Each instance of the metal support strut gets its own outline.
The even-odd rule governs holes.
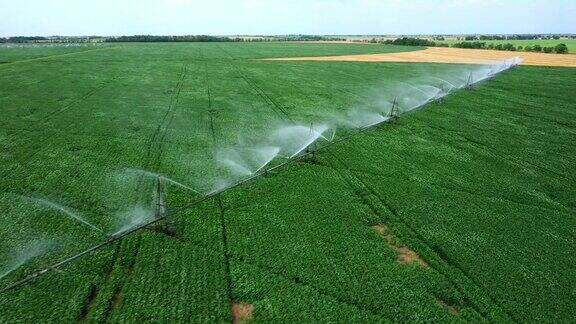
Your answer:
[[[306,154],[310,156],[309,157],[310,162],[315,163],[319,162],[318,161],[317,152],[318,149],[316,141],[310,145],[306,148]],[[313,123],[310,124],[310,125],[310,127],[309,136],[312,137],[316,134],[314,134]]]
[[[468,90],[472,90],[473,88],[473,79],[472,72],[470,72],[470,73],[467,80],[465,88]]]
[[[164,199],[164,194],[162,181],[161,177],[157,177],[156,182],[156,186],[155,191],[157,199],[156,204],[156,211],[154,216],[157,221],[158,219],[157,228],[158,230],[163,233],[170,236],[177,236],[177,229],[175,224],[173,220],[170,216],[166,205]]]
[[[388,115],[389,119],[391,123],[396,123],[399,117],[399,112],[398,101],[397,96],[393,99],[392,106]]]

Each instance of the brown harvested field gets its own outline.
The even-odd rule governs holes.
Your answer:
[[[433,47],[418,51],[393,53],[350,55],[334,56],[310,57],[270,58],[265,60],[302,61],[341,61],[364,62],[416,62],[441,63],[487,64],[509,58],[520,57],[523,59],[522,65],[554,66],[567,67],[576,67],[576,55],[549,54],[541,53],[519,52],[450,48]]]

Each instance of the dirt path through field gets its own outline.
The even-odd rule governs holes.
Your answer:
[[[433,47],[418,51],[392,53],[372,54],[351,55],[333,56],[308,57],[272,58],[264,60],[295,61],[341,61],[364,62],[416,62],[441,63],[487,64],[492,63],[517,56],[523,59],[522,65],[552,66],[567,67],[576,67],[576,55],[549,54],[541,53],[519,52],[450,48],[445,48]]]

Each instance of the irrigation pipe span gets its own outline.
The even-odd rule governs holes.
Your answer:
[[[363,133],[374,128],[382,123],[361,129],[354,133],[328,143],[312,151],[308,151],[289,159],[282,163],[267,169],[263,169],[259,172],[230,186],[211,192],[192,202],[174,210],[169,214],[172,216],[194,207],[205,201],[224,193],[229,190],[242,186],[258,178],[263,175],[281,168],[291,163],[302,160],[318,152],[338,143],[346,142]],[[131,234],[141,230],[161,221],[167,218],[168,214],[160,217],[156,217],[148,221],[131,228],[116,235],[111,236],[108,240],[91,247],[81,252],[56,263],[44,269],[34,273],[1,289],[0,293],[3,293],[28,283],[39,277],[56,270],[82,257],[93,253],[113,243],[118,241]]]
[[[361,128],[357,131],[338,139],[330,141],[326,144],[311,150],[305,152],[295,157],[289,158],[285,161],[275,166],[260,171],[249,177],[239,181],[227,187],[210,192],[197,199],[174,210],[169,214],[172,216],[194,207],[207,200],[248,183],[267,173],[277,170],[291,163],[302,160],[334,145],[339,143],[346,142],[367,131],[372,130],[383,124],[394,124],[395,119],[391,118],[374,125],[367,127]],[[112,236],[105,241],[56,263],[42,270],[36,272],[1,289],[0,293],[6,292],[27,284],[36,279],[46,274],[56,270],[82,257],[93,253],[113,243],[121,240],[127,236],[150,226],[167,218],[167,214],[150,220],[120,233]],[[428,104],[442,99],[443,97],[438,98],[432,98],[418,107],[413,108],[409,111],[402,113],[402,115],[407,114],[422,109]]]

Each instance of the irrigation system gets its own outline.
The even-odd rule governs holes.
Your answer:
[[[45,268],[8,285],[0,290],[0,294],[9,291],[29,283],[42,276],[58,269],[81,258],[104,248],[134,233],[163,221],[170,221],[170,217],[195,207],[205,201],[231,190],[244,185],[266,174],[277,170],[289,164],[310,158],[315,161],[319,152],[339,143],[346,142],[369,130],[386,123],[394,124],[401,115],[420,108],[433,101],[441,102],[450,91],[444,91],[435,94],[422,103],[402,112],[400,108],[400,98],[396,95],[390,103],[390,111],[379,121],[359,128],[354,132],[345,136],[335,139],[335,130],[329,138],[322,135],[329,128],[321,126],[321,131],[315,130],[313,124],[310,125],[309,134],[321,135],[310,137],[314,139],[306,142],[303,148],[289,155],[285,155],[286,160],[274,166],[266,168],[272,159],[266,160],[264,165],[260,167],[249,176],[225,187],[213,190],[192,201],[191,202],[171,211],[167,207],[164,200],[164,190],[163,181],[183,186],[183,185],[167,177],[144,170],[139,170],[149,175],[153,175],[156,180],[155,186],[156,206],[155,212],[145,221],[113,234],[106,240],[81,252],[66,258]],[[469,89],[475,84],[512,67],[520,63],[516,58],[510,62],[506,62],[504,67],[496,72],[491,68],[487,75],[474,80],[473,72],[470,72],[461,86],[457,87],[450,83],[450,90],[454,88],[462,88]],[[319,138],[325,139],[327,143],[321,146],[317,144]],[[184,185],[184,187],[197,193],[199,192]],[[448,84],[449,81],[441,80]]]

